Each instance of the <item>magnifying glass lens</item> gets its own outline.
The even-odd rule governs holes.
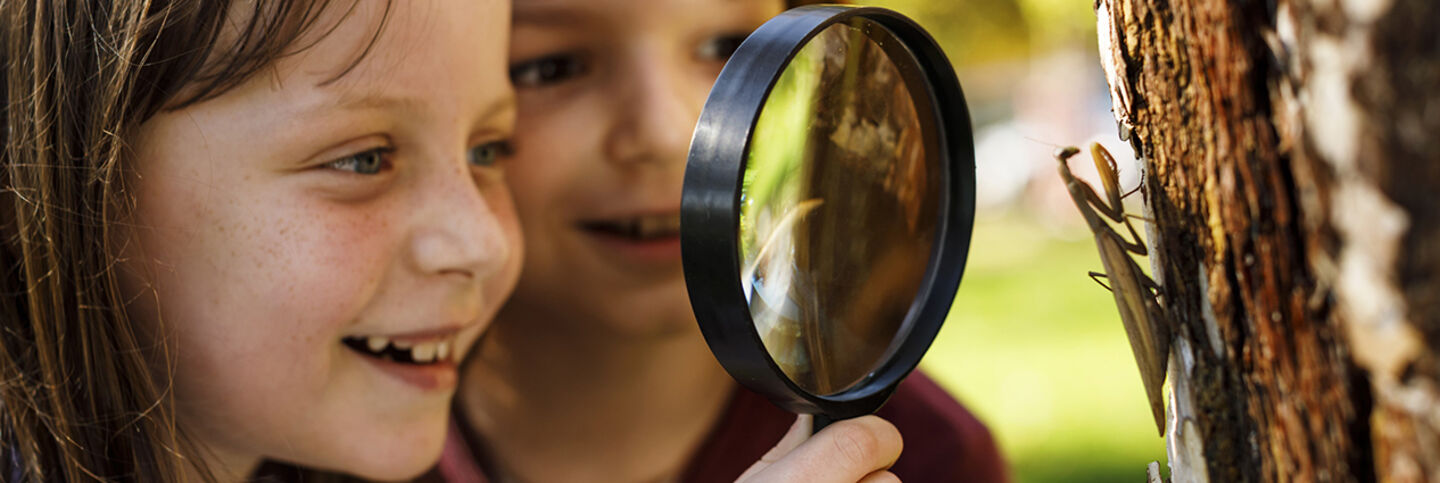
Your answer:
[[[919,117],[914,99],[929,99],[927,89],[902,74],[881,43],[892,37],[876,34],[885,28],[869,19],[858,17],[826,27],[799,49],[771,90],[756,122],[742,180],[739,242],[742,286],[756,331],[772,359],[795,385],[816,395],[836,394],[864,381],[889,354],[906,332],[904,324],[929,266],[937,229],[941,186],[935,126]]]

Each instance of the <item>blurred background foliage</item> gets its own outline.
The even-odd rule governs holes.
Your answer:
[[[1090,235],[1058,180],[1051,152],[1056,146],[1100,142],[1118,156],[1126,190],[1137,184],[1131,149],[1117,138],[1108,93],[1098,59],[1091,2],[1080,0],[861,0],[855,3],[891,8],[911,16],[932,33],[955,65],[976,124],[978,209],[977,222],[965,277],[949,319],[921,367],[987,422],[1006,455],[1016,482],[1088,482],[1143,481],[1148,461],[1165,461],[1163,440],[1156,435],[1137,370],[1110,294],[1087,277],[1087,271],[1102,269]],[[1095,182],[1090,161],[1074,162],[1076,173]]]

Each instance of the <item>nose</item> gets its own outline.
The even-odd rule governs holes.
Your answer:
[[[614,117],[605,141],[605,153],[610,161],[623,164],[664,162],[683,163],[693,131],[708,85],[687,74],[676,62],[666,62],[669,54],[653,49],[633,56],[636,60],[620,71],[613,80],[612,90],[616,95],[612,101]]]
[[[461,173],[445,172],[432,175],[427,183],[415,191],[418,205],[410,219],[414,221],[410,244],[411,258],[416,269],[424,275],[452,276],[469,281],[481,281],[493,275],[503,268],[515,251],[507,236],[508,230],[519,230],[514,222],[515,216],[503,183],[498,180],[481,179],[464,167],[459,167]]]

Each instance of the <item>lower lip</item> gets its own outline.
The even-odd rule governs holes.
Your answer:
[[[456,364],[452,361],[445,361],[422,365],[400,363],[356,353],[356,355],[389,376],[423,391],[439,391],[452,389],[457,386],[458,376],[458,370]]]
[[[643,263],[673,263],[679,260],[681,255],[679,235],[645,240],[637,240],[625,237],[596,232],[587,230],[586,234],[606,248],[607,252],[613,253],[629,261]]]

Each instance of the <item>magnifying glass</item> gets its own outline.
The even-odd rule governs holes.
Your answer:
[[[763,25],[740,45],[717,79],[700,117],[690,148],[681,207],[681,257],[692,306],[709,347],[728,372],[739,382],[791,412],[816,414],[816,431],[829,421],[869,414],[878,409],[919,362],[946,318],[963,273],[974,220],[974,150],[968,111],[955,73],[935,41],[910,19],[892,11],[873,7],[811,6],[789,10]]]

